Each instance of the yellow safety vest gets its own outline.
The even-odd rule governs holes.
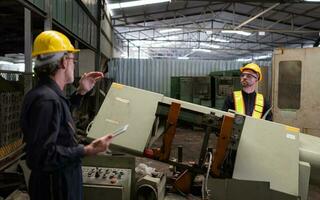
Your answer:
[[[264,104],[264,98],[262,94],[257,93],[256,96],[255,100],[255,104],[254,109],[252,115],[253,118],[258,118],[259,120],[262,116],[262,115]],[[245,115],[245,104],[243,100],[242,91],[234,91],[233,94],[235,106],[235,110],[237,113]]]

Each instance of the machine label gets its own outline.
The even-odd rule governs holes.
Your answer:
[[[296,138],[296,136],[292,134],[288,133],[287,132],[286,137],[289,139],[295,140]]]
[[[121,89],[125,86],[123,85],[118,83],[114,83],[113,82],[112,87],[117,89]]]

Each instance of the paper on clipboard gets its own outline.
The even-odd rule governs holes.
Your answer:
[[[128,124],[124,125],[123,127],[121,127],[113,132],[112,135],[113,138],[125,132],[127,129],[129,125],[130,124]]]

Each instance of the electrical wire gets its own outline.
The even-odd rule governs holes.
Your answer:
[[[93,123],[93,121],[91,121],[88,125],[86,129],[86,133],[88,136],[89,132],[89,131]]]
[[[207,152],[206,157],[206,159],[208,154],[209,156],[209,161],[207,171],[205,178],[202,183],[202,199],[204,200],[205,198],[209,199],[208,198],[210,194],[209,195],[208,185],[208,181],[210,169],[212,162],[212,154],[211,152]]]

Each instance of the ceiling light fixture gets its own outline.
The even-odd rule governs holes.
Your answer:
[[[156,40],[176,40],[180,38],[177,36],[168,36],[166,37],[160,37],[153,39]]]
[[[222,48],[218,45],[208,44],[206,43],[202,43],[199,45],[203,46],[216,49],[218,48]]]
[[[250,62],[253,60],[250,58],[240,58],[235,61],[242,62]]]
[[[225,33],[236,34],[247,36],[250,36],[252,34],[249,32],[234,30],[222,30],[221,33]]]
[[[212,50],[197,48],[199,49],[192,49],[192,51],[203,52],[210,53],[211,51]]]
[[[171,0],[139,0],[135,1],[126,2],[118,3],[113,3],[108,5],[110,9],[116,9],[132,7],[148,5],[149,4],[153,4],[167,2],[171,2]]]
[[[218,42],[222,42],[229,43],[230,41],[223,39],[212,37],[212,40]]]
[[[181,57],[177,57],[177,59],[186,60],[191,59],[188,57],[185,56]]]
[[[175,32],[181,31],[183,29],[177,28],[172,28],[170,29],[164,29],[159,31],[160,33],[164,33]]]
[[[258,60],[270,58],[273,56],[270,54],[265,55],[257,56],[253,57],[254,60]]]

